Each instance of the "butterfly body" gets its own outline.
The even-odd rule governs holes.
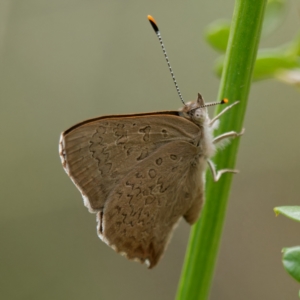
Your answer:
[[[214,154],[215,150],[213,139],[213,126],[211,126],[206,107],[199,108],[204,102],[200,94],[196,102],[187,104],[180,112],[173,111],[119,116],[105,116],[85,121],[74,126],[62,133],[60,141],[60,152],[61,160],[65,170],[79,190],[89,211],[97,214],[97,229],[99,237],[115,250],[131,259],[147,263],[150,268],[156,265],[165,250],[174,228],[182,216],[190,224],[196,223],[204,201],[204,174],[208,159]]]

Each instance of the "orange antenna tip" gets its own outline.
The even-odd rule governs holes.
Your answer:
[[[149,21],[151,21],[156,24],[156,22],[152,16],[150,15],[147,16],[147,17]]]
[[[226,104],[230,101],[226,98],[222,99],[221,103],[224,104],[225,103]]]
[[[158,27],[154,18],[150,15],[147,16],[147,17],[153,28],[156,33],[160,32],[159,31]]]

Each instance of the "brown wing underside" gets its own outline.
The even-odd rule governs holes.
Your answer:
[[[151,267],[157,264],[168,242],[171,232],[182,215],[191,224],[197,220],[203,201],[203,192],[202,167],[198,164],[199,150],[197,146],[201,137],[198,126],[183,118],[171,115],[147,115],[135,117],[115,117],[99,119],[79,126],[62,134],[60,145],[61,158],[64,168],[82,194],[85,204],[91,212],[97,212],[98,226],[98,233],[101,239],[117,251],[125,254],[130,259],[137,259],[143,262],[148,261]]]

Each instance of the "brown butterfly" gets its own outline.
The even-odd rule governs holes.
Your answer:
[[[225,139],[240,136],[243,132],[239,133],[232,131],[213,138],[213,131],[222,115],[236,104],[236,102],[226,108],[214,118],[210,119],[207,112],[207,106],[216,104],[206,104],[199,93],[197,101],[185,104],[181,111],[168,111],[127,115],[104,116],[84,121],[70,128],[61,134],[59,150],[62,163],[65,170],[81,193],[85,204],[91,212],[97,215],[97,230],[99,237],[116,251],[124,255],[129,259],[147,263],[150,268],[154,267],[161,257],[170,239],[171,233],[182,216],[190,224],[194,224],[197,220],[204,201],[204,177],[207,162],[216,182],[224,172],[236,173],[236,171],[226,169],[217,172],[210,158],[214,155],[217,143]],[[227,103],[226,98],[218,103]],[[152,25],[153,20],[148,17]]]

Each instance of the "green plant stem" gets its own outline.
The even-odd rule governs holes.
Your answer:
[[[260,36],[266,2],[266,0],[236,0],[233,17],[227,49],[224,68],[221,80],[219,94],[219,99],[228,98],[232,102],[236,100],[240,100],[240,104],[221,117],[221,125],[216,135],[233,130],[241,131],[252,77],[252,73],[255,62]],[[224,174],[218,182],[214,183],[210,175],[208,175],[206,187],[206,203],[202,212],[201,217],[197,224],[193,227],[182,273],[177,295],[177,300],[204,300],[208,297],[219,247],[224,221],[232,177],[232,174]],[[238,150],[239,138],[232,141],[231,145],[216,155],[214,161],[218,169],[227,168],[234,168]],[[217,112],[223,109],[225,107],[218,107]]]

